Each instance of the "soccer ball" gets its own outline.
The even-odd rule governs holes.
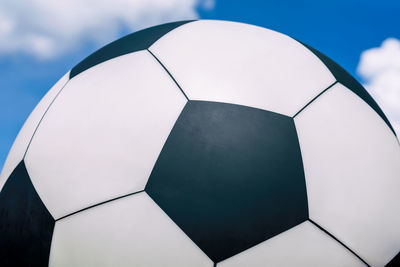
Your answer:
[[[259,27],[233,22],[199,20],[170,23],[139,31],[109,44],[83,60],[54,85],[28,118],[12,147],[0,176],[0,266],[176,266],[383,266],[395,258],[400,249],[400,147],[394,131],[382,111],[361,85],[345,71],[320,52],[285,35]]]

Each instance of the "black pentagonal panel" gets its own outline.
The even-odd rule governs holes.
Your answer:
[[[32,184],[23,161],[16,168],[8,179],[0,193],[0,266],[47,266],[48,262],[51,242],[55,221],[40,199]]]
[[[146,49],[148,48],[156,41],[161,37],[170,31],[182,25],[192,21],[181,21],[177,22],[169,23],[152,27],[130,34],[115,41],[107,45],[93,53],[86,58],[78,64],[71,70],[70,74],[70,78],[72,78],[85,70],[90,68],[107,60],[126,54]]]
[[[308,209],[304,173],[296,130],[292,118],[275,113],[243,106],[223,103],[200,101],[189,101],[174,126],[155,165],[145,189],[153,199],[192,240],[215,262],[221,261],[274,236],[306,220],[308,216]]]
[[[362,99],[373,109],[374,109],[385,122],[395,135],[396,134],[388,119],[372,97],[370,95],[358,81],[345,70],[336,63],[331,59],[319,51],[303,43],[301,43],[305,46],[319,58],[326,66],[331,72],[334,76],[336,80],[345,86],[356,94]]]

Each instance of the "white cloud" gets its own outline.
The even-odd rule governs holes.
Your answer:
[[[364,85],[380,106],[388,117],[399,136],[400,136],[400,40],[389,38],[384,41],[380,47],[368,49],[361,54],[361,56],[357,71],[365,82]]]
[[[65,52],[70,51],[87,41],[102,44],[113,40],[124,27],[133,31],[149,26],[171,21],[199,18],[195,8],[200,7],[205,9],[214,7],[214,0],[12,0],[8,1],[0,1],[0,56],[5,55],[25,53],[41,59],[53,58]]]

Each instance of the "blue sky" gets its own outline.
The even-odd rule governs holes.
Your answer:
[[[390,65],[392,73],[399,74],[400,58],[397,47],[397,41],[400,37],[400,1],[373,1],[369,0],[357,1],[336,0],[332,1],[289,1],[183,0],[166,0],[162,1],[138,0],[118,0],[116,4],[122,6],[104,13],[105,7],[89,13],[89,19],[84,19],[86,12],[78,12],[79,6],[74,6],[75,1],[71,4],[52,6],[44,8],[36,1],[30,1],[0,2],[0,169],[3,164],[14,139],[31,111],[51,86],[65,73],[82,59],[105,44],[119,37],[141,28],[168,21],[192,18],[215,19],[238,21],[266,27],[289,35],[318,49],[332,58],[357,78],[371,87],[371,91],[376,91],[384,105],[385,95],[379,92],[379,83],[371,80]],[[392,38],[390,53],[370,48],[381,47],[383,41]],[[44,33],[55,45],[47,47],[46,39],[36,38],[34,43],[29,37]],[[361,55],[366,51],[373,51],[365,54],[362,70],[357,72]],[[376,72],[372,67],[377,57],[382,67]],[[393,114],[394,121],[399,113],[395,109],[388,107],[389,112]],[[400,85],[396,84],[392,86],[400,99]],[[78,15],[70,17],[68,8],[77,10]],[[37,44],[35,49],[25,48]]]

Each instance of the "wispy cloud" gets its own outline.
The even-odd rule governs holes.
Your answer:
[[[88,0],[71,0],[65,1],[43,0],[14,0],[10,1],[0,1],[0,56],[24,53],[40,59],[50,59],[72,50],[87,42],[103,43],[113,40],[122,29],[136,30],[152,25],[170,21],[199,18],[196,9],[200,7],[206,9],[214,7],[214,0],[116,0],[110,1]]]
[[[384,41],[380,47],[368,49],[361,54],[361,56],[357,71],[365,82],[364,86],[376,100],[388,117],[399,136],[400,134],[400,40],[389,38]]]

